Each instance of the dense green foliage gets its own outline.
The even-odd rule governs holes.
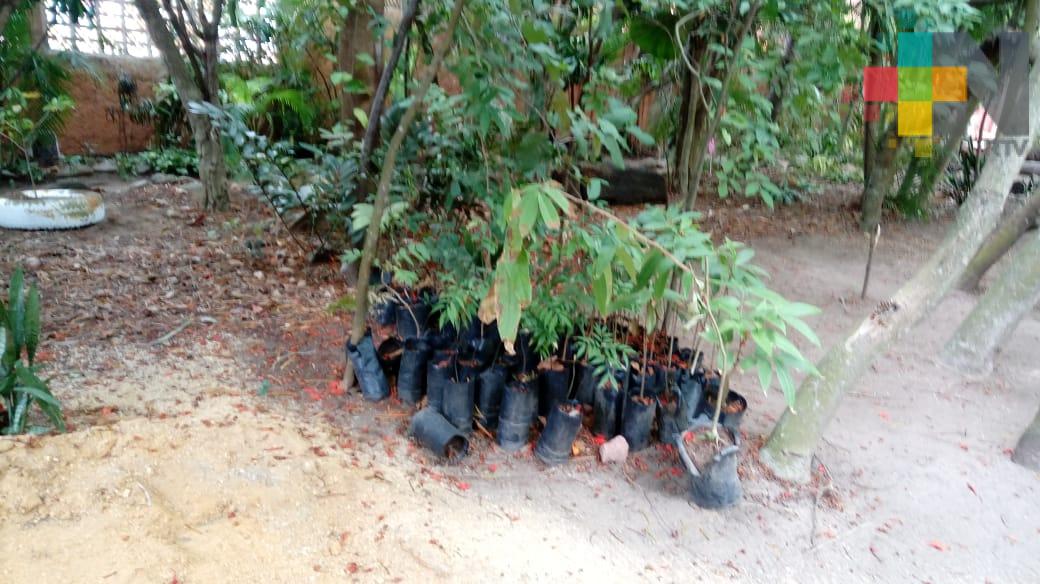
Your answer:
[[[34,406],[42,412],[56,429],[64,432],[65,426],[60,404],[37,374],[35,364],[40,338],[40,296],[35,284],[25,291],[23,272],[19,269],[11,276],[7,303],[0,299],[0,407],[0,434],[15,434],[46,431],[50,428],[30,424],[30,415]]]

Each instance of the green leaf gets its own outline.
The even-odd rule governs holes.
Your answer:
[[[780,311],[783,315],[801,318],[820,314],[820,309],[812,305],[796,302],[787,302]]]
[[[554,186],[550,182],[543,190],[543,194],[547,196],[556,206],[559,210],[565,214],[570,214],[570,204],[565,195],[564,192]]]
[[[785,401],[789,407],[793,407],[795,402],[796,394],[796,389],[793,380],[785,367],[777,367],[776,372],[777,378],[782,391],[785,397]]]
[[[654,138],[649,134],[644,131],[637,125],[632,125],[627,127],[627,132],[636,138],[641,144],[648,146],[653,146],[655,142]]]
[[[8,324],[13,336],[14,345],[16,353],[16,357],[20,354],[21,349],[24,345],[24,306],[23,283],[24,277],[21,268],[16,268],[11,277],[9,288],[8,317]]]
[[[48,391],[35,387],[30,386],[16,385],[14,389],[17,392],[28,394],[37,401],[60,407],[60,402],[52,395]]]
[[[353,110],[353,115],[359,122],[362,128],[367,128],[369,122],[367,113],[363,109],[359,107],[355,107]]]
[[[541,214],[542,221],[544,222],[547,227],[553,230],[559,229],[560,225],[560,220],[559,213],[548,197],[538,196],[536,198]]]
[[[661,263],[665,257],[657,250],[653,248],[645,257],[644,262],[636,279],[636,288],[646,288],[649,284],[652,277],[656,274]]]
[[[787,318],[786,322],[805,337],[810,342],[815,346],[819,347],[821,344],[819,339],[813,330],[803,321],[797,318]]]
[[[518,226],[520,235],[525,237],[531,233],[534,227],[540,211],[538,197],[533,194],[529,193],[524,195],[520,203],[521,206]]]
[[[41,322],[40,319],[40,301],[39,292],[37,287],[34,283],[30,288],[26,302],[25,311],[25,342],[29,365],[33,363],[40,337]]]
[[[602,179],[596,178],[591,178],[589,184],[587,193],[589,201],[595,201],[599,199],[601,193],[602,185],[606,182]]]
[[[772,367],[769,361],[765,359],[760,359],[757,364],[757,369],[759,381],[763,392],[768,392],[771,383],[772,375]]]

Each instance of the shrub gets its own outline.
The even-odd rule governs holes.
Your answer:
[[[0,414],[0,433],[6,434],[37,433],[46,431],[50,428],[29,425],[29,415],[34,405],[43,412],[55,428],[63,432],[65,428],[60,403],[51,392],[45,382],[38,377],[34,364],[40,337],[40,302],[38,290],[34,285],[25,293],[23,272],[18,268],[11,277],[8,302],[0,301],[0,406],[3,410]]]

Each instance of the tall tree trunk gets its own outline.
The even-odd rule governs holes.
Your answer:
[[[869,186],[874,170],[877,148],[876,131],[875,127],[877,123],[875,120],[869,120],[867,114],[864,112],[862,149],[863,159],[863,177],[864,193]],[[882,59],[881,53],[876,46],[880,32],[880,16],[875,12],[868,13],[868,4],[863,2],[864,16],[869,17],[869,42],[870,66],[875,67],[880,66]],[[870,106],[864,100],[865,110]],[[880,105],[875,103],[874,107],[880,109]]]
[[[369,123],[364,133],[361,149],[359,166],[363,172],[367,172],[368,163],[371,153],[375,146],[379,128],[379,124],[385,104],[386,98],[392,78],[402,53],[419,5],[419,0],[407,0],[395,37],[391,53],[381,75],[373,97],[368,117]]]
[[[690,158],[690,175],[688,189],[683,194],[683,209],[690,210],[694,209],[702,180],[708,149],[708,144],[717,132],[728,101],[730,85],[736,71],[741,65],[743,54],[741,50],[744,40],[751,30],[761,4],[757,1],[751,4],[729,46],[731,56],[727,62],[720,56],[712,68],[715,75],[722,71],[717,64],[722,60],[725,64],[721,86],[716,96],[714,110],[709,117],[708,108],[700,107],[697,115],[703,115],[706,121],[703,131],[695,139]]]
[[[1019,322],[1040,300],[1040,234],[1034,232],[1008,259],[1008,263],[992,286],[979,301],[971,313],[961,324],[946,345],[943,358],[950,365],[961,372],[982,375],[992,372],[994,353],[1010,336]]]
[[[1020,238],[1027,230],[1036,225],[1037,219],[1040,214],[1040,190],[1033,192],[1022,207],[1017,210],[1003,222],[996,232],[990,237],[968,265],[958,286],[961,290],[972,291],[977,289],[982,278],[986,273]]]
[[[1036,416],[1020,438],[1012,455],[1012,460],[1017,463],[1033,471],[1040,471],[1040,410]]]
[[[882,139],[884,143],[878,147],[879,152],[872,164],[872,174],[865,187],[861,199],[861,218],[860,227],[864,232],[873,233],[880,223],[884,201],[891,188],[898,169],[897,167],[898,155],[903,142],[899,142],[894,146],[888,142],[892,140],[898,140],[896,133],[896,122],[892,121],[886,128]]]
[[[372,15],[382,13],[384,1],[370,0],[365,2],[358,2],[348,13],[339,32],[337,46],[337,71],[350,74],[353,78],[362,82],[370,89],[364,92],[356,93],[347,90],[346,86],[340,85],[340,122],[352,122],[355,136],[360,137],[364,131],[353,115],[356,108],[368,111],[376,80],[374,67],[366,64],[359,56],[366,53],[374,59],[376,40],[371,27],[373,22]]]
[[[205,94],[217,95],[219,88],[217,73],[217,60],[219,56],[218,38],[207,39],[204,54],[208,69],[202,78],[196,77],[189,69],[173,34],[169,29],[156,0],[134,0],[151,38],[162,58],[182,103],[186,107],[193,102],[203,102]],[[204,194],[203,205],[209,209],[226,209],[229,203],[226,181],[226,168],[219,130],[214,127],[208,115],[192,113],[189,109],[187,116],[193,135],[199,160],[200,178],[203,184]]]
[[[807,480],[812,453],[845,394],[857,381],[879,353],[896,341],[916,323],[927,315],[955,285],[964,269],[998,221],[1010,189],[1040,126],[1040,67],[1034,67],[1029,79],[1030,98],[1029,103],[1030,128],[1027,148],[1019,152],[1012,148],[1005,148],[991,153],[969,199],[959,211],[956,222],[940,247],[917,273],[889,300],[882,303],[843,340],[835,344],[817,366],[820,375],[807,378],[800,386],[793,408],[784,413],[761,452],[762,461],[779,476],[793,480]]]
[[[453,43],[454,35],[466,0],[455,0],[445,33],[440,42],[435,48],[433,58],[429,66],[420,79],[417,90],[392,137],[382,167],[377,191],[360,261],[359,279],[355,292],[356,304],[352,322],[351,343],[358,344],[364,336],[367,324],[368,306],[368,295],[371,272],[380,235],[381,220],[388,203],[390,189],[397,156],[404,138],[423,103],[430,86],[438,71],[448,50]],[[348,389],[354,385],[354,369],[348,358],[343,377],[343,386]]]

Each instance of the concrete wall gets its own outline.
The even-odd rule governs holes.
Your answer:
[[[64,129],[59,138],[60,149],[64,155],[83,154],[111,155],[122,151],[135,152],[148,148],[152,135],[152,127],[135,124],[126,116],[126,146],[121,141],[118,118],[119,104],[117,85],[120,74],[126,72],[136,82],[138,98],[151,97],[154,84],[166,80],[166,71],[160,60],[110,56],[83,56],[90,64],[90,70],[73,69],[69,92],[75,103],[75,109],[67,117]]]

